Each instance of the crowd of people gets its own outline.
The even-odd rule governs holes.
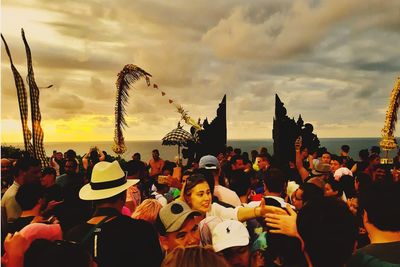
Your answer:
[[[181,166],[179,159],[175,162],[162,159],[158,150],[154,150],[148,163],[142,161],[140,153],[135,153],[130,161],[122,162],[113,159],[105,152],[94,146],[81,158],[71,149],[63,153],[55,151],[50,159],[50,167],[41,168],[41,162],[24,154],[18,159],[1,158],[2,264],[8,267],[37,266],[220,266],[250,267],[295,266],[333,267],[346,266],[400,266],[400,181],[400,150],[392,165],[381,164],[379,147],[361,150],[358,162],[349,156],[350,146],[342,145],[340,155],[331,154],[324,148],[309,152],[299,137],[294,145],[295,159],[286,166],[279,166],[264,147],[249,153],[230,147],[217,155],[205,155],[190,166]]]

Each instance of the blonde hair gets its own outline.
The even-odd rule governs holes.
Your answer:
[[[161,267],[174,267],[178,266],[183,267],[190,267],[194,266],[201,267],[207,267],[211,266],[216,267],[228,267],[230,266],[223,257],[215,253],[211,247],[191,246],[186,247],[179,247],[175,248],[172,252],[167,255],[162,263]]]
[[[152,224],[154,224],[156,220],[160,210],[162,206],[157,200],[153,199],[145,199],[135,210],[131,217],[134,219],[141,219],[146,221]]]

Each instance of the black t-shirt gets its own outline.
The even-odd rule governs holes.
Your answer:
[[[378,259],[382,261],[393,263],[400,264],[400,241],[395,242],[383,243],[371,244],[366,246],[358,250],[357,249],[357,253],[362,253],[373,256],[373,257]]]
[[[138,266],[160,266],[162,259],[162,253],[157,234],[151,224],[142,220],[136,220],[122,215],[117,211],[113,209],[100,209],[95,216],[108,215],[116,216],[116,217],[100,226],[83,245],[87,248],[89,252],[95,259],[99,267]],[[65,236],[65,240],[71,240],[77,242],[81,242],[88,232],[93,228],[93,224],[84,223],[71,229]],[[94,251],[94,243],[97,238],[97,251]]]
[[[63,198],[62,188],[57,184],[54,184],[53,186],[44,189],[44,197],[47,203],[54,200],[55,201],[61,201]]]

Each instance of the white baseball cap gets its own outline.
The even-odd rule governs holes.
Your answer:
[[[212,239],[214,251],[218,252],[231,247],[242,246],[247,246],[249,243],[249,239],[250,239],[248,231],[245,226],[241,222],[234,220],[227,220],[220,223],[213,229],[212,234]]]

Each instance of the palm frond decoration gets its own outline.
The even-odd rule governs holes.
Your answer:
[[[128,103],[129,93],[130,86],[132,85],[141,78],[145,78],[148,86],[150,86],[150,77],[153,77],[149,73],[137,66],[132,64],[128,64],[118,73],[118,77],[116,83],[117,90],[116,93],[115,118],[115,130],[113,151],[119,155],[123,154],[126,150],[126,148],[124,140],[123,131],[127,125],[125,118],[126,112],[126,104]]]
[[[398,111],[400,104],[400,77],[399,77],[395,86],[392,91],[388,108],[386,115],[384,127],[382,130],[382,139],[379,145],[385,150],[391,150],[396,148],[397,144],[394,135],[396,125],[397,121]]]

